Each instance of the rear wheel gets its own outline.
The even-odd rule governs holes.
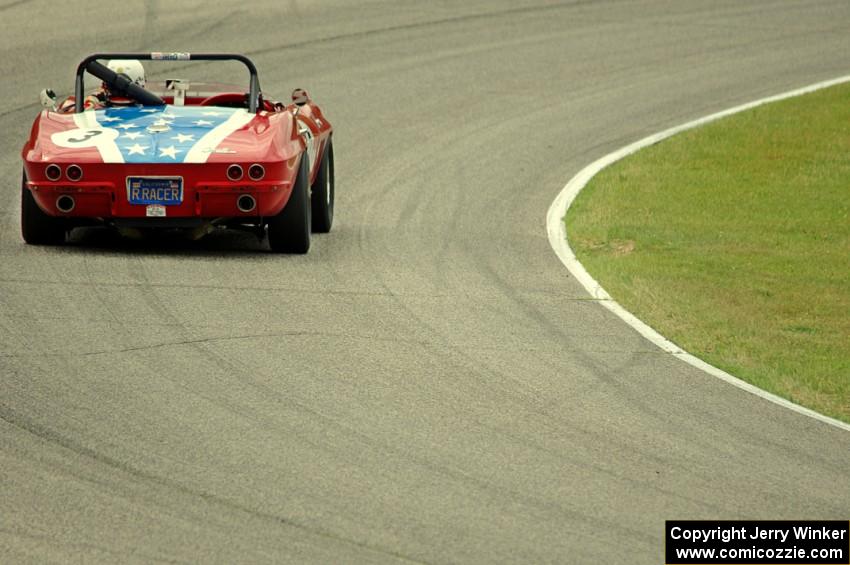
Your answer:
[[[24,241],[29,244],[40,245],[58,245],[64,243],[66,228],[63,219],[53,217],[43,212],[36,202],[31,192],[26,185],[26,174],[23,172],[21,191],[21,231]]]
[[[309,192],[309,168],[307,155],[303,154],[301,160],[299,171],[288,202],[280,213],[269,220],[268,227],[268,236],[270,248],[276,252],[303,254],[308,252],[310,245],[311,223],[311,210]]]
[[[316,179],[312,187],[311,194],[312,220],[312,231],[319,233],[328,233],[331,229],[333,218],[335,188],[334,183],[334,162],[332,140],[328,140]]]

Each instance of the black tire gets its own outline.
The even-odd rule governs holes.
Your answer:
[[[318,233],[327,233],[331,230],[333,219],[335,189],[334,182],[334,164],[332,140],[328,139],[327,146],[324,152],[318,173],[311,191],[312,223],[312,231]]]
[[[289,199],[282,211],[276,216],[271,218],[268,223],[268,237],[270,248],[276,252],[303,254],[309,252],[311,228],[311,210],[309,194],[309,171],[308,158],[305,152],[302,156],[298,174]]]
[[[53,217],[43,212],[36,202],[30,191],[26,186],[26,177],[25,172],[22,176],[21,197],[21,233],[25,242],[34,245],[59,245],[65,243],[66,227],[63,219]]]

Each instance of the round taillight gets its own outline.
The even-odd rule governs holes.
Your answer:
[[[237,181],[243,178],[243,171],[241,166],[237,164],[231,164],[227,169],[227,177],[232,181]]]
[[[51,164],[46,167],[45,171],[45,175],[49,181],[56,181],[60,178],[62,173],[61,168],[55,164]]]
[[[67,166],[65,173],[68,179],[74,182],[78,181],[83,177],[83,172],[80,166],[74,164]]]
[[[251,179],[257,181],[262,179],[265,174],[265,170],[263,166],[259,164],[252,164],[248,170],[248,174]]]

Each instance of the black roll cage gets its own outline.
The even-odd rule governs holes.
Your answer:
[[[95,68],[99,59],[125,59],[171,61],[207,60],[211,61],[222,60],[234,60],[243,63],[248,69],[250,77],[248,97],[248,111],[255,114],[258,110],[260,90],[258,74],[254,63],[244,55],[228,53],[205,53],[151,52],[149,53],[98,53],[87,56],[77,67],[75,85],[75,110],[78,114],[84,110],[84,74],[90,67]]]

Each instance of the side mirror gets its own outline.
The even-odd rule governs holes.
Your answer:
[[[308,103],[310,100],[309,96],[306,90],[300,88],[296,88],[292,93],[292,101],[298,106],[302,106]]]
[[[56,95],[53,90],[48,88],[41,91],[39,95],[40,102],[43,107],[47,109],[54,110],[56,109]]]

